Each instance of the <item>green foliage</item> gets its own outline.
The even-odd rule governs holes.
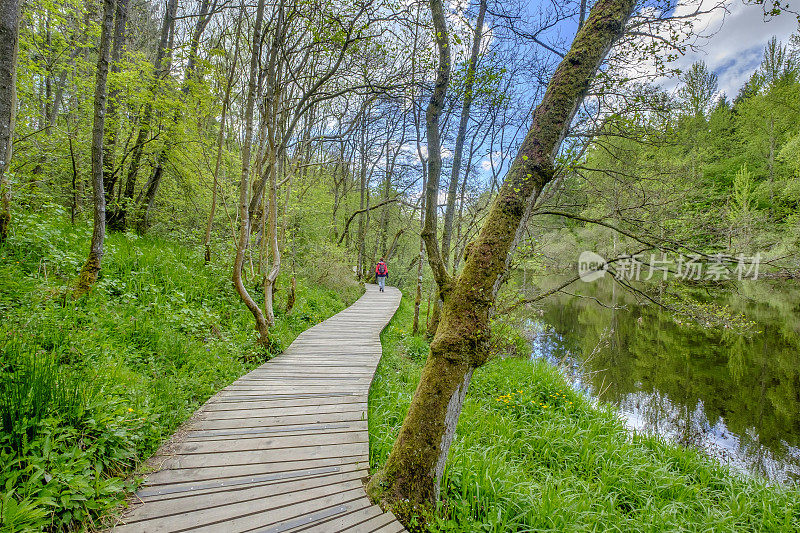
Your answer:
[[[293,341],[298,333],[346,307],[361,294],[351,282],[340,290],[317,285],[300,274],[297,283],[297,300],[292,314],[277,312],[277,323],[271,330],[273,345],[268,353],[258,347],[251,319],[229,282],[230,265],[220,261],[204,266],[202,250],[169,243],[162,238],[119,234],[108,236],[101,278],[90,294],[73,301],[68,290],[78,271],[90,237],[89,228],[64,224],[64,210],[51,206],[38,214],[18,211],[9,241],[0,250],[0,402],[0,485],[3,489],[0,512],[6,531],[63,530],[94,525],[136,485],[127,477],[192,413],[213,394]],[[281,307],[287,291],[281,290],[275,307]],[[288,280],[280,277],[279,285],[286,286]]]
[[[732,254],[761,252],[763,261],[778,258],[782,268],[793,271],[798,269],[797,216],[800,205],[798,190],[797,125],[800,121],[800,70],[786,48],[773,40],[766,48],[761,66],[733,103],[717,92],[717,78],[700,62],[686,71],[674,96],[655,89],[631,95],[636,105],[604,120],[604,135],[597,136],[586,153],[566,164],[564,197],[560,200],[574,215],[601,220],[639,236],[647,243],[659,243],[663,239],[685,250]],[[643,249],[643,243],[601,225],[557,219],[556,231],[546,230],[537,243],[548,259],[548,266],[561,269],[566,260],[572,265],[582,250],[592,250],[608,258]]]
[[[34,438],[44,417],[51,412],[57,412],[64,420],[73,423],[81,419],[86,406],[86,393],[84,384],[67,373],[60,365],[61,358],[56,350],[46,351],[42,349],[34,352],[25,342],[21,336],[8,334],[0,350],[2,354],[0,377],[0,416],[3,432],[8,436],[13,447],[18,450],[27,442]]]
[[[745,164],[736,173],[733,182],[733,191],[731,197],[731,202],[730,217],[734,220],[748,215],[753,207],[754,200],[753,193],[754,183],[752,175],[748,170]]]
[[[558,370],[547,364],[519,358],[495,359],[474,373],[442,482],[442,499],[433,516],[419,517],[411,531],[420,531],[424,521],[428,531],[476,532],[541,531],[795,531],[800,519],[800,491],[771,487],[759,480],[742,477],[704,457],[699,451],[666,443],[660,439],[631,433],[609,408],[597,404],[568,386]],[[402,350],[408,343],[404,330],[414,309],[405,299],[383,336],[384,354],[369,396],[370,468],[377,469],[386,459],[419,378],[421,364]]]
[[[519,356],[526,357],[530,352],[529,342],[521,332],[521,328],[511,320],[508,316],[494,318],[491,325],[490,354],[491,357],[498,357]]]

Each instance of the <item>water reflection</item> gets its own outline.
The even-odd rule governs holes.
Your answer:
[[[760,333],[748,338],[729,331],[703,328],[679,320],[652,305],[644,307],[609,283],[595,283],[580,286],[582,296],[592,296],[610,307],[602,307],[591,299],[565,295],[549,301],[541,313],[527,319],[533,346],[533,355],[563,367],[575,382],[575,386],[600,399],[617,405],[630,426],[638,431],[658,433],[684,445],[692,445],[739,469],[764,475],[775,482],[800,483],[800,288],[766,282],[743,283],[717,295],[698,295],[729,306],[757,323]]]

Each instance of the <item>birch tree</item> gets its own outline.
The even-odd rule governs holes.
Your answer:
[[[255,101],[257,97],[257,88],[259,61],[262,43],[262,29],[265,0],[259,0],[257,8],[251,44],[251,53],[248,74],[247,94],[245,103],[244,116],[245,135],[242,147],[242,164],[239,191],[238,211],[239,215],[239,232],[233,269],[232,280],[237,292],[254,317],[260,343],[265,346],[269,343],[269,331],[267,322],[261,309],[249,293],[243,282],[242,274],[246,251],[250,242],[251,222],[249,207],[249,199],[251,164],[251,153],[253,141],[253,128]]]

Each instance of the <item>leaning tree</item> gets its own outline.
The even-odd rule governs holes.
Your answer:
[[[388,460],[371,480],[367,489],[372,497],[391,503],[405,500],[413,504],[428,504],[438,497],[439,483],[464,399],[473,371],[488,361],[489,319],[499,289],[509,268],[510,260],[525,221],[541,192],[554,177],[556,156],[578,108],[586,96],[591,82],[613,44],[619,39],[636,4],[636,0],[597,0],[578,32],[570,48],[553,74],[542,100],[534,111],[530,128],[476,239],[467,247],[463,270],[456,277],[449,274],[443,262],[436,235],[434,220],[427,221],[423,234],[430,263],[443,303],[441,318],[417,390]],[[448,36],[440,0],[430,0],[435,27],[440,66],[436,87],[428,109],[429,131],[435,134],[434,130],[449,72]],[[427,194],[436,194],[436,187],[428,187]]]

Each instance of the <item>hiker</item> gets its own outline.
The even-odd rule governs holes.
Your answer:
[[[388,267],[385,262],[383,257],[376,265],[375,270],[377,280],[379,287],[380,292],[384,292],[385,281],[388,276]]]

